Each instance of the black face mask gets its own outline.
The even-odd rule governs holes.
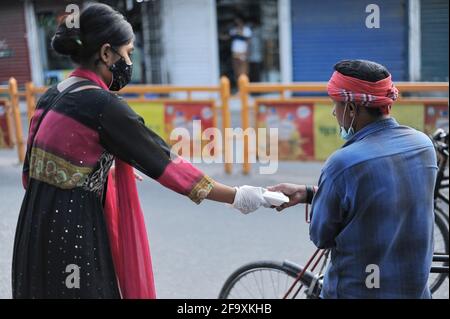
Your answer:
[[[108,88],[112,91],[118,91],[127,85],[131,81],[132,73],[132,64],[127,64],[125,60],[116,50],[112,49],[113,51],[121,57],[118,61],[111,65],[109,68],[112,74],[112,81]]]

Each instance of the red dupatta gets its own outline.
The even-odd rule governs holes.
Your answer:
[[[126,163],[116,158],[115,163],[115,174],[109,173],[108,179],[106,199],[104,210],[105,219],[108,231],[110,246],[116,274],[122,298],[127,299],[155,299],[156,295],[150,250],[144,218],[139,200],[133,168]],[[84,78],[92,81],[104,89],[109,89],[97,74],[89,70],[78,68],[70,75]]]

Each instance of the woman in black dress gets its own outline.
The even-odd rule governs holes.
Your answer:
[[[109,91],[118,91],[129,82],[131,75],[131,57],[134,35],[130,24],[117,12],[107,5],[93,4],[81,12],[79,28],[69,28],[63,20],[52,41],[53,48],[61,54],[68,55],[80,66],[70,77],[47,91],[39,100],[30,126],[26,158],[23,169],[23,184],[26,190],[18,221],[15,239],[12,272],[13,298],[119,298],[123,296],[118,281],[110,241],[112,235],[105,219],[105,201],[107,190],[107,177],[114,160],[127,163],[168,188],[188,197],[197,204],[205,198],[231,204],[242,212],[247,213],[265,204],[260,188],[246,186],[233,188],[214,181],[188,162],[174,163],[169,148],[161,138],[145,126],[143,119],[130,109],[124,100]],[[79,265],[81,280],[78,287],[68,287],[67,278],[70,265]]]

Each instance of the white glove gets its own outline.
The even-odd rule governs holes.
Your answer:
[[[232,206],[240,211],[244,214],[247,214],[256,210],[261,206],[268,207],[272,206],[263,198],[264,189],[260,187],[256,187],[246,185],[239,187],[235,187],[236,193],[234,201]]]

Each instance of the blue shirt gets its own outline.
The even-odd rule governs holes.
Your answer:
[[[437,170],[436,155],[431,140],[424,134],[411,128],[399,125],[393,117],[369,124],[359,131],[337,151],[331,155],[323,167],[319,182],[318,191],[313,199],[310,229],[310,238],[318,248],[331,248],[331,260],[325,275],[321,298],[431,298],[427,282],[431,266],[433,251],[433,228],[434,222],[433,193]],[[379,288],[373,288],[376,283],[377,270],[379,270]]]

